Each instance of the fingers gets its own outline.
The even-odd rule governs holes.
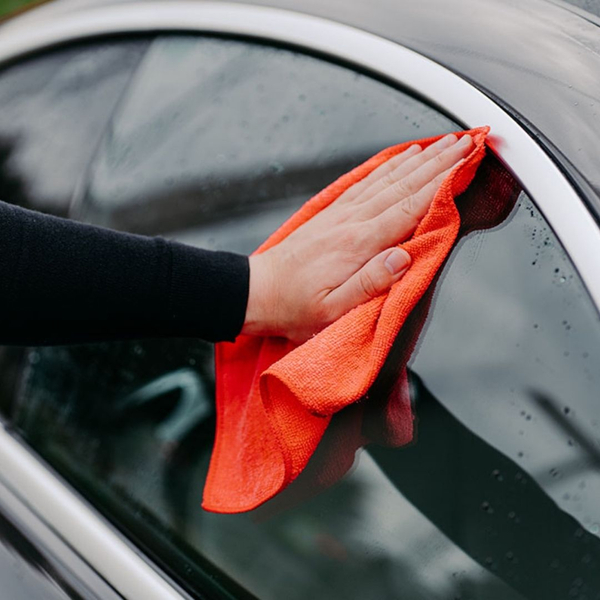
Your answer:
[[[453,134],[448,134],[422,151],[414,152],[398,163],[395,163],[395,157],[391,159],[372,172],[370,176],[363,181],[369,180],[369,186],[363,190],[357,197],[354,203],[356,205],[368,202],[378,194],[401,180],[422,165],[456,143],[458,138]],[[419,145],[410,147],[415,147],[420,149]],[[412,192],[408,191],[407,195]]]
[[[411,260],[407,252],[399,248],[389,248],[374,257],[344,283],[329,294],[327,298],[327,303],[330,309],[329,313],[332,322],[350,310],[363,303],[386,292],[389,288],[403,276],[410,266]]]
[[[410,196],[404,200],[393,205],[376,218],[373,222],[374,230],[378,232],[377,240],[380,245],[376,250],[398,244],[406,240],[414,231],[427,212],[438,190],[444,181],[453,170],[461,161],[439,174],[416,194]]]
[[[459,141],[440,151],[425,161],[421,160],[425,152],[414,158],[420,162],[408,175],[402,177],[398,176],[402,169],[398,169],[391,175],[394,179],[388,186],[369,201],[363,204],[360,211],[360,218],[365,219],[374,218],[398,202],[417,194],[426,186],[442,173],[451,168],[470,153],[473,144],[471,136],[463,136]],[[410,166],[408,162],[404,166]]]
[[[338,202],[342,203],[351,202],[355,200],[364,192],[372,186],[377,184],[380,180],[384,179],[392,173],[396,169],[412,157],[420,153],[422,149],[420,145],[412,145],[403,152],[391,158],[381,165],[362,180],[351,187],[339,198]],[[371,196],[375,194],[375,191]]]

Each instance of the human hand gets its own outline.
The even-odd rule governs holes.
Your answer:
[[[416,144],[381,165],[368,176],[348,189],[332,203],[277,244],[264,252],[250,257],[250,289],[243,334],[285,337],[297,343],[303,342],[353,308],[385,292],[404,275],[410,266],[410,256],[402,249],[395,247],[410,237],[426,213],[440,185],[450,172],[473,149],[471,136],[464,136],[458,141],[456,135],[450,134],[423,150]]]

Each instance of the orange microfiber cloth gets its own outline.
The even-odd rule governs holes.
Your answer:
[[[408,241],[401,245],[412,256],[412,264],[405,276],[386,293],[357,307],[300,346],[282,338],[239,336],[234,343],[221,342],[216,346],[217,402],[217,427],[215,444],[204,492],[203,508],[214,512],[233,513],[254,509],[282,490],[302,472],[320,441],[333,415],[345,407],[363,398],[376,378],[402,325],[428,287],[450,251],[460,227],[460,217],[453,200],[469,186],[485,153],[485,140],[490,128],[485,127],[455,134],[459,137],[470,133],[474,143],[471,153],[448,176],[437,193],[427,214]],[[416,142],[425,148],[443,136],[439,136],[387,148],[341,177],[310,200],[272,235],[256,252],[260,253],[277,244],[293,231],[386,161]],[[408,443],[413,436],[413,420],[410,404],[408,398],[395,409],[397,445]]]

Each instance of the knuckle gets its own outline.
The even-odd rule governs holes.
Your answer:
[[[382,178],[381,181],[384,187],[389,188],[387,187],[392,187],[396,183],[397,179],[394,175],[394,171],[395,170],[391,169],[385,173]]]
[[[408,182],[404,179],[400,179],[395,181],[395,183],[391,186],[393,194],[400,197],[405,197],[410,195],[410,186]]]
[[[437,166],[441,166],[445,164],[445,158],[443,153],[438,153],[433,159],[434,162]]]
[[[316,330],[321,330],[329,325],[339,318],[340,314],[338,314],[337,305],[324,301],[318,304],[313,311],[312,320],[313,325]]]
[[[415,220],[416,217],[415,212],[415,203],[416,205],[415,197],[411,195],[401,202],[398,205],[400,213],[411,221]]]
[[[366,297],[372,298],[376,297],[379,293],[379,288],[376,282],[371,273],[367,270],[363,270],[360,274],[359,279],[360,286],[362,291]]]

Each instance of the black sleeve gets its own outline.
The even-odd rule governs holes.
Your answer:
[[[210,341],[233,340],[240,331],[244,321],[249,289],[249,267],[247,257],[226,252],[212,252],[165,240],[119,232],[46,215],[0,202],[0,344],[39,345],[145,337],[199,337]]]

